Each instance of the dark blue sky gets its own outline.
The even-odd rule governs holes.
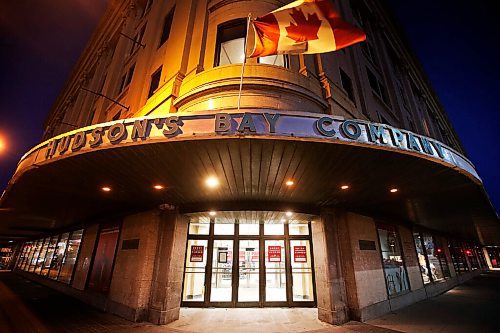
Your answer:
[[[500,208],[500,150],[498,142],[500,111],[497,101],[500,89],[500,29],[497,23],[500,6],[496,0],[458,1],[441,0],[437,1],[389,0],[400,23],[428,75],[470,158],[477,168],[495,207]],[[0,7],[0,136],[8,139],[8,151],[0,155],[0,190],[4,189],[20,157],[40,140],[44,120],[103,11],[106,0],[55,0],[46,2],[18,0],[5,2]]]

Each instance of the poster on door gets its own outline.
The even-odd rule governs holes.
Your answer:
[[[194,245],[191,246],[190,262],[203,262],[204,248],[204,246]]]
[[[281,246],[268,246],[268,262],[281,262]]]
[[[293,250],[294,256],[294,262],[297,263],[306,263],[307,261],[306,246],[294,246],[294,252]]]

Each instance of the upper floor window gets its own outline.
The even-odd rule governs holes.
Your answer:
[[[175,6],[167,15],[164,21],[161,38],[160,39],[159,47],[160,47],[168,40],[170,33],[174,14],[175,10]]]
[[[245,55],[244,47],[246,34],[246,19],[239,19],[221,25],[218,27],[217,36],[217,40],[215,62],[215,66],[220,66],[230,64],[244,63]]]
[[[119,90],[118,88],[118,93],[121,93],[130,83],[132,79],[133,74],[135,70],[135,64],[133,64],[122,76],[120,83]]]
[[[345,91],[347,94],[347,95],[351,101],[355,102],[355,100],[352,82],[351,78],[340,68],[339,68],[342,87]]]
[[[269,55],[271,56],[267,56],[258,58],[258,63],[265,64],[267,64],[277,66],[288,68],[289,66],[288,57],[285,55]]]
[[[153,2],[153,0],[147,0],[145,4],[141,14],[141,18],[145,16],[149,11]]]
[[[130,52],[131,55],[138,49],[143,45],[143,42],[146,26],[145,24],[135,36],[134,36],[131,49]]]
[[[380,79],[378,79],[376,75],[367,67],[366,69],[370,86],[371,86],[373,92],[383,100],[383,102],[389,106],[391,105],[388,93],[385,87],[382,83]]]
[[[162,69],[162,67],[161,67],[158,69],[152,74],[151,79],[150,88],[148,94],[148,98],[150,98],[155,92],[158,89],[160,81]]]

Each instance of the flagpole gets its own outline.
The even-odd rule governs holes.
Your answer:
[[[248,37],[250,22],[251,17],[251,13],[249,13],[247,17],[247,22],[246,33],[244,41],[244,57],[241,70],[240,81],[238,98],[237,107],[238,112],[240,110],[241,98],[242,89],[243,83],[244,70],[246,62],[247,57],[246,53]]]

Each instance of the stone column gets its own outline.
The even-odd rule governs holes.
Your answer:
[[[348,309],[346,303],[346,296],[345,283],[342,271],[340,259],[339,238],[338,227],[334,220],[334,216],[333,211],[327,210],[323,210],[319,218],[312,223],[312,231],[314,254],[315,278],[317,298],[318,314],[318,318],[323,321],[332,324],[341,324],[348,321]]]
[[[180,214],[175,210],[170,211],[164,211],[161,216],[158,237],[158,244],[156,254],[149,308],[149,321],[156,324],[166,324],[179,318],[183,276],[187,235],[188,220],[186,216]]]

